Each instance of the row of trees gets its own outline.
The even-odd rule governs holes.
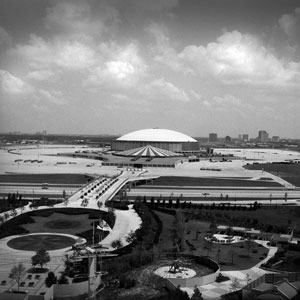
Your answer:
[[[3,212],[18,208],[19,207],[26,205],[28,202],[23,200],[22,197],[22,195],[17,192],[18,193],[9,193],[7,197],[3,197],[0,202],[0,213]]]
[[[212,204],[197,203],[189,201],[183,201],[183,197],[175,199],[171,196],[167,199],[161,197],[156,199],[153,197],[150,198],[150,206],[154,208],[157,207],[164,207],[176,209],[180,208],[183,209],[208,209],[215,210],[213,209],[224,210],[256,210],[262,206],[262,204],[255,201],[252,203],[241,205],[229,202],[216,204],[215,202],[210,203]],[[137,197],[136,202],[140,202],[142,197]],[[146,198],[144,195],[143,202],[148,203]]]

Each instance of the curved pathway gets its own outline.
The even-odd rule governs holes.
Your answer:
[[[108,179],[99,184],[104,178],[99,178],[80,189],[74,194],[64,203],[53,206],[58,208],[63,207],[71,207],[99,209],[97,203],[99,200],[103,205],[100,210],[108,211],[104,206],[105,201],[111,199],[128,180],[127,172],[123,172],[118,178]],[[5,281],[5,285],[0,285],[0,292],[9,289],[16,289],[17,285],[15,281],[9,278],[10,271],[15,264],[22,263],[28,271],[31,267],[31,257],[36,253],[32,251],[23,251],[12,249],[7,246],[7,242],[12,239],[23,235],[11,236],[0,240],[0,282]],[[99,243],[106,247],[108,252],[114,250],[111,246],[111,242],[119,238],[123,245],[127,245],[126,238],[129,232],[134,231],[140,227],[141,219],[130,205],[130,209],[125,211],[115,210],[115,224],[108,236]],[[47,268],[57,274],[64,270],[64,257],[66,253],[71,247],[52,251],[48,251],[52,260],[47,264]],[[22,277],[21,281],[25,281],[25,286],[19,289],[26,291],[32,294],[38,294],[46,290],[44,283],[45,278],[48,274],[42,274],[38,280],[27,279],[27,274]],[[98,186],[86,196],[86,205],[82,206],[82,197],[83,191],[89,190],[93,184]],[[16,209],[16,216],[31,211],[29,203],[26,207]],[[50,207],[42,206],[37,209],[45,209]],[[33,286],[28,286],[29,282],[33,282]],[[102,194],[97,200],[96,197],[100,193]],[[14,217],[9,214],[8,220]],[[77,237],[65,234],[66,236]]]

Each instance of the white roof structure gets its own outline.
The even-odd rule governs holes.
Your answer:
[[[124,135],[117,139],[117,141],[135,141],[156,142],[197,142],[195,139],[189,136],[179,132],[171,130],[165,129],[159,129],[155,128],[153,129],[147,129],[135,131]]]
[[[128,156],[139,157],[173,157],[182,156],[182,154],[175,153],[170,151],[154,147],[150,145],[149,145],[142,147],[128,150],[126,151],[116,153],[116,155]]]

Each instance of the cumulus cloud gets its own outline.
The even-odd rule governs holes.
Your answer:
[[[267,48],[263,44],[257,37],[249,34],[243,34],[237,30],[232,32],[226,32],[214,42],[210,43],[206,46],[187,45],[181,52],[176,53],[175,49],[171,47],[169,42],[166,37],[160,37],[157,33],[158,39],[162,48],[158,48],[160,62],[165,64],[179,71],[202,77],[202,80],[217,80],[222,83],[229,84],[268,85],[278,86],[287,85],[298,85],[300,78],[300,62],[289,62],[277,57]],[[157,61],[157,55],[153,58]],[[172,65],[170,66],[170,60]]]
[[[36,70],[34,71],[30,71],[27,75],[26,77],[29,79],[32,79],[38,81],[44,81],[55,77],[55,73],[51,70]]]
[[[0,26],[0,46],[2,45],[6,45],[10,44],[11,40],[12,40],[10,35],[8,33],[4,28]]]
[[[77,41],[60,40],[54,41],[47,41],[44,39],[33,34],[30,37],[29,43],[25,44],[20,44],[18,45],[10,51],[12,55],[15,55],[19,57],[28,62],[29,66],[35,69],[46,69],[53,66],[63,67],[73,69],[80,69],[85,68],[91,65],[94,61],[94,50],[90,47]]]
[[[161,78],[151,82],[146,88],[145,90],[148,95],[148,97],[153,98],[158,98],[164,100],[170,100],[175,101],[186,102],[190,101],[190,98],[188,94],[182,89],[176,86],[172,83],[168,81],[163,78]]]
[[[219,106],[232,107],[236,107],[241,105],[242,101],[236,97],[232,95],[228,94],[227,94],[223,96],[215,96],[212,98],[212,102],[217,105]]]
[[[71,42],[69,41],[61,46],[57,48],[60,49],[60,50],[55,60],[55,63],[60,66],[69,68],[74,69],[82,69],[86,68],[90,66],[94,63],[95,59],[94,55],[95,55],[94,51],[92,48],[75,41],[76,42]]]
[[[20,78],[13,75],[7,71],[5,70],[0,70],[0,75],[1,85],[3,92],[9,95],[16,96],[25,96],[34,92],[34,88],[30,85]]]
[[[119,24],[119,14],[116,9],[103,1],[97,3],[99,7],[94,6],[92,8],[89,3],[81,1],[62,1],[47,9],[47,15],[45,19],[45,24],[48,29],[52,30],[57,34],[61,36],[64,35],[70,36],[85,40],[91,37],[100,37]]]
[[[0,70],[0,83],[1,89],[3,94],[14,98],[15,100],[20,98],[25,99],[27,98],[31,100],[32,105],[37,105],[43,103],[43,105],[52,103],[50,104],[63,105],[68,103],[64,96],[62,92],[57,90],[53,90],[49,91],[45,89],[38,89],[33,86],[21,78],[16,76],[5,70]]]
[[[132,42],[122,47],[114,43],[108,44],[103,44],[98,48],[101,58],[94,66],[89,69],[89,75],[83,85],[97,87],[108,89],[114,89],[117,87],[130,87],[136,84],[142,78],[147,67],[139,52],[139,48],[137,44]]]
[[[46,102],[55,104],[60,105],[64,105],[68,103],[68,101],[63,97],[63,93],[60,91],[54,90],[50,91],[43,89],[41,89],[38,91],[37,98],[41,100],[46,100]]]
[[[168,36],[168,32],[166,28],[161,24],[156,23],[152,23],[145,28],[146,32],[152,36],[155,40],[155,45],[151,47],[151,51],[152,51],[154,58],[156,62],[165,64],[172,69],[177,71],[182,69],[182,65],[179,59],[178,60],[178,55],[175,49],[171,44],[170,38]]]
[[[286,14],[282,15],[278,22],[281,29],[291,38],[299,41],[300,31],[300,8],[296,8],[293,14]]]
[[[177,0],[151,0],[153,1],[145,0],[134,0],[132,1],[128,1],[126,2],[130,2],[132,6],[137,7],[142,10],[149,11],[154,11],[154,12],[166,10],[168,11],[178,6],[179,5],[179,1]]]

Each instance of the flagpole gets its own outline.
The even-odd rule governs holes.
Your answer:
[[[93,236],[92,241],[94,246],[94,242],[95,230],[95,224],[93,221]]]
[[[99,215],[99,226],[103,226],[102,225],[100,221],[100,213]],[[99,241],[100,244],[100,235],[102,230],[101,230],[98,235]]]

